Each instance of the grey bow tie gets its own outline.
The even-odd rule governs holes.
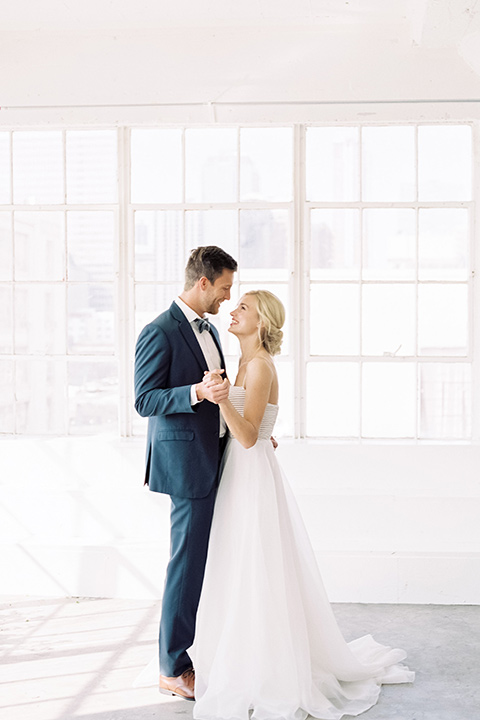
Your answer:
[[[194,322],[196,323],[200,333],[201,333],[205,330],[206,330],[211,333],[211,328],[210,323],[207,319],[203,318],[195,318]]]

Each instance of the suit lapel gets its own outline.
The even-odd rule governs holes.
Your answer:
[[[195,334],[183,312],[174,301],[170,308],[170,312],[179,325],[179,329],[188,347],[189,347],[203,372],[208,370],[205,358],[197,340]]]

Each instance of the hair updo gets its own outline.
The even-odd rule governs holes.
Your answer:
[[[254,296],[257,301],[257,310],[261,323],[259,329],[259,339],[264,349],[271,355],[275,355],[280,353],[283,337],[283,333],[281,329],[285,321],[285,310],[281,301],[271,292],[264,290],[258,290],[245,293],[248,296]]]

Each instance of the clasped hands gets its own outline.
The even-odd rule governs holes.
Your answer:
[[[222,369],[215,369],[211,371],[205,371],[202,382],[196,385],[196,393],[199,401],[205,399],[215,404],[219,404],[228,398],[230,384],[227,378],[222,378],[222,374],[226,371]]]

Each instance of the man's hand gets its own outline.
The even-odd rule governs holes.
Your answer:
[[[197,396],[200,401],[205,399],[215,404],[219,404],[228,398],[230,384],[227,378],[222,379],[221,375],[225,371],[222,369],[214,369],[216,370],[205,372],[205,373],[202,383],[198,383],[196,386],[196,390]]]

